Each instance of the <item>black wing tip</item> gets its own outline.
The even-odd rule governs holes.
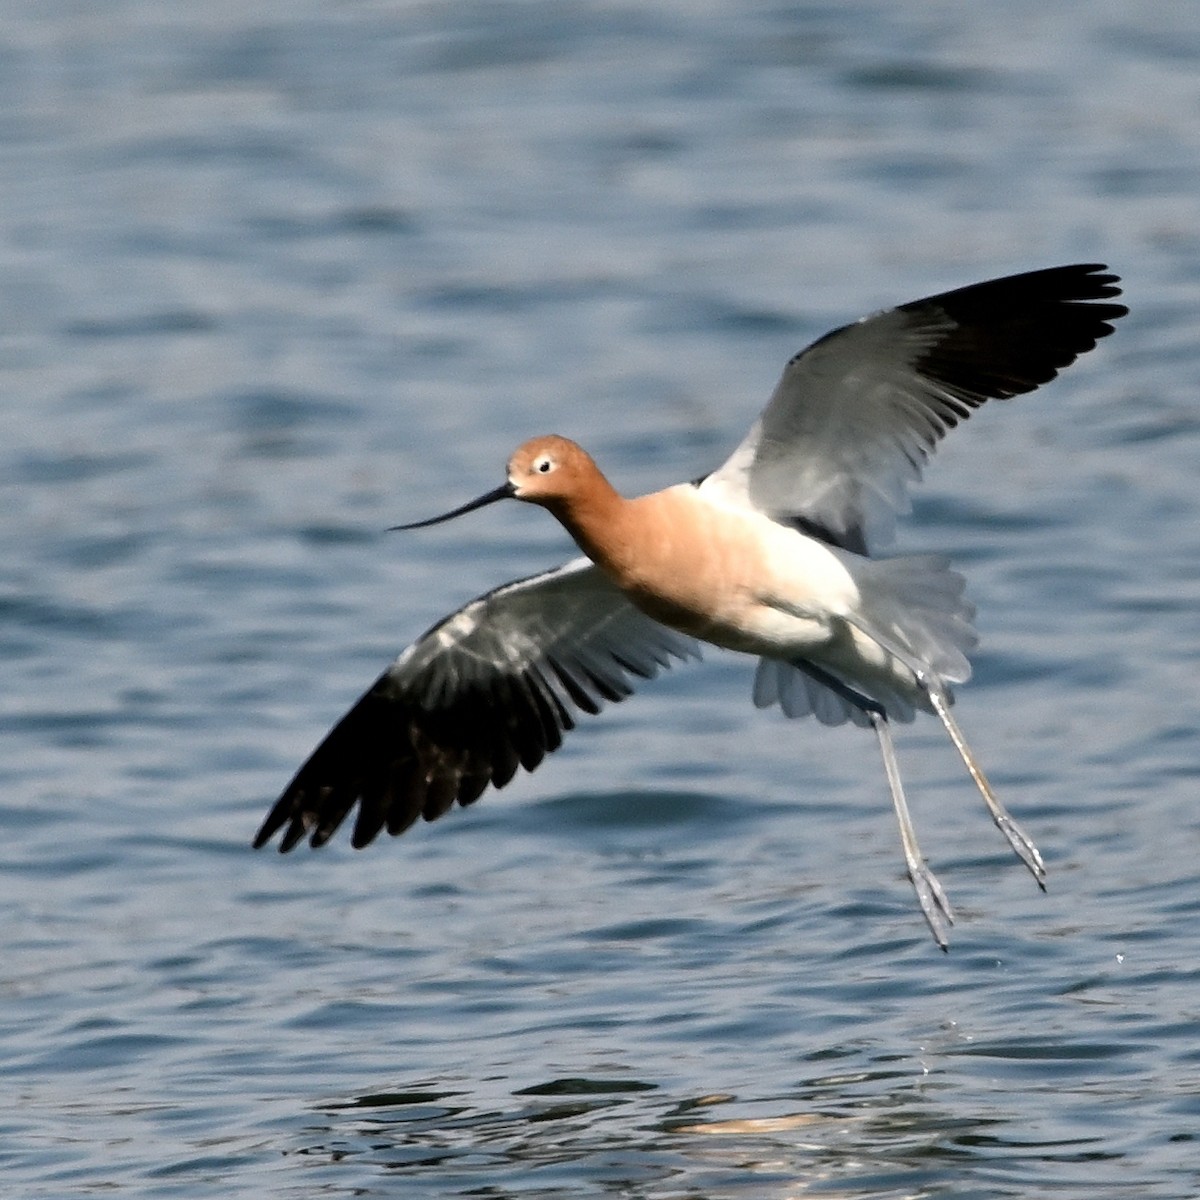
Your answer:
[[[1121,277],[1111,271],[1106,263],[1077,263],[1037,269],[996,277],[916,300],[899,306],[902,311],[914,311],[937,305],[953,315],[997,308],[1011,308],[1035,303],[1054,304],[1084,303],[1112,299],[1122,294]],[[1112,320],[1128,311],[1123,305],[1088,305],[1089,311],[1110,310]]]
[[[255,850],[265,847],[282,831],[277,850],[286,854],[306,839],[311,849],[320,849],[351,816],[350,845],[362,850],[385,832],[398,837],[420,817],[431,822],[452,809],[474,803],[489,785],[499,790],[522,769],[531,773],[547,755],[562,747],[563,733],[575,727],[570,705],[583,712],[599,713],[602,700],[620,701],[632,692],[619,670],[610,677],[584,669],[575,676],[565,670],[557,680],[561,691],[546,681],[514,676],[486,697],[487,707],[508,712],[508,721],[498,729],[481,720],[480,695],[465,696],[457,706],[432,712],[421,709],[375,685],[352,707],[307,760],[268,813],[251,842]]]
[[[274,838],[279,831],[284,830],[277,846],[279,854],[288,854],[306,840],[311,849],[320,849],[329,841],[345,819],[346,814],[332,822],[323,823],[315,811],[297,801],[289,790],[280,800],[256,833],[251,844],[253,850],[263,850]],[[364,840],[352,840],[352,845],[357,849],[374,839],[376,832]]]
[[[261,824],[253,839],[251,845],[254,850],[260,850],[267,846],[275,835],[288,821],[290,805],[284,805],[284,797],[276,803]],[[280,846],[281,853],[290,848],[285,838]]]
[[[1064,284],[1074,284],[1073,290],[1056,297],[1048,295],[1047,299],[1056,299],[1066,303],[1077,302],[1087,303],[1087,310],[1092,317],[1105,321],[1116,320],[1128,314],[1128,307],[1122,304],[1100,304],[1088,302],[1112,299],[1122,295],[1121,277],[1111,271],[1106,263],[1083,263],[1048,269],[1047,275],[1060,277]],[[1109,328],[1102,337],[1113,331]],[[1042,273],[1032,272],[1033,277]]]
[[[982,287],[1012,283],[1069,284],[1073,286],[1086,286],[1090,292],[1096,292],[1098,298],[1120,294],[1121,277],[1112,271],[1108,264],[1100,262],[1070,263],[1018,272],[995,278],[960,290],[966,290],[974,286]]]
[[[1094,340],[1080,347],[1079,352],[1083,353],[1093,348],[1096,340],[1110,335],[1115,331],[1114,322],[1128,315],[1129,309],[1125,304],[1101,303],[1122,296],[1121,277],[1111,271],[1106,263],[1084,263],[1049,269],[1061,274],[1064,285],[1075,285],[1058,295],[1048,294],[1045,301],[1069,308],[1089,322],[1087,330]]]

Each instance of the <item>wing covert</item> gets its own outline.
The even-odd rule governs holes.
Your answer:
[[[617,702],[633,692],[633,678],[650,679],[674,660],[699,657],[698,644],[643,615],[587,558],[578,558],[554,570],[507,584],[480,597],[440,622],[409,646],[328,734],[292,780],[261,825],[253,845],[261,847],[283,828],[280,851],[288,851],[307,836],[314,848],[327,841],[358,803],[352,843],[364,847],[383,829],[400,834],[419,817],[432,821],[457,804],[472,804],[488,786],[503,787],[521,767],[531,772],[573,726],[575,712],[597,713],[605,701]]]
[[[907,484],[919,480],[925,463],[942,437],[988,399],[1007,398],[1036,389],[1114,330],[1111,322],[1126,314],[1124,305],[1105,302],[1119,295],[1118,278],[1100,264],[1082,264],[1041,270],[980,283],[879,312],[826,335],[792,358],[760,419],[728,461],[701,484],[724,489],[739,500],[859,554],[890,539],[896,514],[908,510]]]

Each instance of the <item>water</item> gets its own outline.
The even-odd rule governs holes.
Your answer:
[[[0,934],[0,1168],[12,1196],[981,1197],[1194,1197],[1200,1190],[1200,821],[1197,817],[1200,299],[1200,13],[1193,5],[588,3],[14,2],[0,12],[0,378],[0,660],[3,664]],[[1076,260],[1108,260],[1125,276],[1132,313],[1112,339],[1047,392],[981,411],[938,455],[900,548],[948,550],[970,577],[985,640],[959,718],[1051,868],[1045,897],[1008,853],[934,723],[903,729],[899,747],[924,845],[960,913],[948,956],[930,943],[905,880],[879,762],[868,734],[785,722],[748,704],[749,665],[715,652],[584,726],[539,773],[396,842],[281,857],[247,848],[262,813],[314,742],[409,638],[472,594],[566,556],[565,538],[543,514],[514,506],[407,537],[380,532],[494,487],[507,451],[525,435],[554,430],[584,441],[625,490],[646,489],[709,470],[738,440],[795,348],[869,309],[1004,272]]]

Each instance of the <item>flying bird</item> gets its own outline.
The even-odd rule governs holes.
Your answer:
[[[967,655],[977,641],[963,579],[938,555],[878,557],[939,439],[986,401],[1032,392],[1093,347],[1125,313],[1117,278],[1103,265],[1079,263],[991,280],[882,311],[825,335],[790,360],[770,401],[741,444],[719,468],[700,479],[628,500],[617,493],[584,449],[560,436],[534,437],[513,452],[503,485],[439,517],[394,528],[419,529],[508,498],[541,505],[562,523],[584,554],[559,567],[497,587],[444,618],[404,650],[317,747],[270,810],[253,843],[260,848],[281,830],[280,850],[325,844],[357,805],[351,844],[365,847],[384,829],[394,836],[509,783],[519,767],[532,771],[584,714],[628,697],[636,684],[711,644],[757,657],[752,702],[832,726],[849,722],[873,729],[880,747],[908,873],[934,940],[945,950],[954,910],[918,846],[895,755],[890,726],[928,711],[942,723],[994,821],[1041,887],[1046,874],[1041,854],[996,796],[952,713],[952,689],[972,674]]]

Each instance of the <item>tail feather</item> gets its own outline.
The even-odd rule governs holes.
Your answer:
[[[949,695],[949,685],[966,682],[972,674],[967,654],[979,641],[972,624],[975,608],[964,597],[965,579],[950,568],[948,559],[939,555],[908,556],[874,560],[839,551],[859,588],[860,602],[856,623],[867,632],[876,628],[881,637],[901,647],[937,677]],[[824,725],[870,724],[864,710],[805,670],[805,664],[764,658],[759,661],[753,687],[753,703],[763,708],[778,704],[788,717],[814,716]],[[883,708],[891,721],[911,722],[917,708],[932,711],[925,695],[913,695],[911,686],[879,676],[866,683],[850,682]],[[822,672],[836,674],[836,668],[822,663]]]
[[[810,674],[803,663],[792,663],[776,659],[760,658],[755,675],[752,697],[756,707],[765,708],[777,704],[789,719],[813,716],[824,726],[837,726],[849,722],[866,729],[871,723],[867,711]],[[916,708],[911,698],[896,689],[876,684],[870,688],[870,699],[881,705],[891,721],[907,723],[914,719]]]
[[[861,597],[860,617],[867,628],[874,626],[898,641],[945,683],[965,683],[972,675],[967,653],[978,644],[978,636],[972,624],[976,609],[964,596],[965,578],[950,568],[948,559],[937,554],[872,560],[854,559],[854,570]]]

